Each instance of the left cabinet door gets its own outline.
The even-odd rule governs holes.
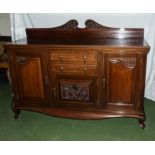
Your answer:
[[[34,52],[32,50],[30,54],[30,51],[20,52],[20,51],[15,53],[15,59],[14,64],[15,62],[15,66],[16,78],[15,76],[18,92],[19,98],[18,100],[19,104],[46,104],[46,95],[45,82],[44,82],[46,79],[44,68],[44,58],[43,54]]]

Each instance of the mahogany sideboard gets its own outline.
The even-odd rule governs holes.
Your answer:
[[[144,96],[145,80],[146,64],[147,54],[150,48],[144,38],[144,29],[138,28],[112,28],[103,26],[92,20],[88,20],[85,22],[86,28],[79,28],[77,20],[71,20],[62,26],[51,28],[30,28],[26,29],[27,38],[25,39],[6,44],[4,46],[8,53],[10,66],[11,84],[12,85],[13,99],[12,108],[15,113],[15,117],[17,118],[21,110],[27,110],[39,112],[60,117],[82,119],[100,119],[116,117],[130,117],[138,119],[141,128],[145,128]]]

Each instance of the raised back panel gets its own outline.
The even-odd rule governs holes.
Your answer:
[[[143,39],[144,37],[144,29],[136,28],[112,28],[103,26],[99,24],[92,20],[87,20],[85,23],[86,27],[84,28],[79,28],[78,26],[78,22],[75,20],[70,20],[65,24],[61,26],[52,28],[27,28],[26,30],[27,38],[27,42],[30,43],[41,43],[60,44],[64,44],[77,43],[82,44],[82,42],[86,40],[91,40],[89,41],[93,42],[93,40],[112,39],[138,39]]]

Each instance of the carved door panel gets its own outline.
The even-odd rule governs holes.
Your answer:
[[[95,107],[96,105],[96,95],[95,91],[96,87],[96,78],[90,77],[82,77],[66,76],[56,75],[56,79],[54,83],[55,83],[55,87],[53,87],[53,91],[55,98],[56,102],[56,105],[67,106],[67,105],[71,106],[80,107],[80,106],[85,107]]]
[[[138,90],[137,91],[137,87],[138,81],[137,83],[138,71],[138,59],[136,55],[131,54],[127,55],[128,54],[124,55],[109,54],[104,58],[106,59],[105,64],[106,78],[105,76],[106,81],[107,97],[107,106],[113,105],[115,106],[117,105],[121,107],[125,106],[132,107],[136,107],[137,101],[137,96],[136,94]]]
[[[18,83],[17,82],[19,93],[18,91],[19,97],[19,103],[24,104],[24,103],[33,104],[40,104],[45,103],[45,91],[43,75],[44,75],[43,62],[43,58],[41,54],[28,54],[27,52],[23,53],[19,52],[20,53],[16,52],[15,67],[16,65],[16,73],[18,80],[17,79]]]

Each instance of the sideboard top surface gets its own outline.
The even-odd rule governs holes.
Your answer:
[[[29,46],[88,46],[86,45],[91,46],[98,46],[109,47],[107,46],[112,47],[133,47],[137,48],[140,47],[145,48],[149,48],[149,46],[147,42],[143,39],[109,39],[95,40],[91,41],[93,40],[81,40],[74,42],[71,39],[70,42],[60,41],[62,42],[56,43],[41,43],[43,42],[37,43],[27,43],[27,41],[26,39],[22,39],[20,40],[19,40],[5,44],[7,46],[12,45],[17,46],[15,45],[20,46],[26,46],[24,45]]]

